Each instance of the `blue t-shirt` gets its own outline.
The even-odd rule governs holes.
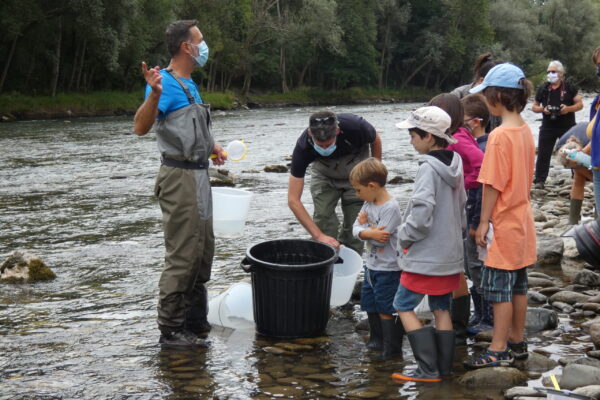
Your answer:
[[[163,90],[159,101],[158,108],[159,111],[158,118],[162,118],[166,115],[190,104],[182,87],[172,75],[165,70],[161,70],[160,73],[163,77],[162,82]],[[197,103],[202,104],[203,102],[200,96],[197,86],[193,80],[180,77],[180,78],[186,85]],[[147,83],[145,93],[145,98],[147,98],[152,90],[151,88]]]

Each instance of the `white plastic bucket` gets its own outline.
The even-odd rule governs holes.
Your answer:
[[[212,188],[213,210],[213,227],[215,235],[224,236],[235,236],[241,234],[245,224],[249,209],[252,193],[245,190],[220,187]]]
[[[357,277],[363,266],[363,261],[361,256],[355,251],[342,245],[340,248],[339,256],[343,262],[334,264],[330,302],[330,307],[334,307],[344,305],[349,301],[356,283]]]
[[[250,283],[244,282],[238,282],[209,301],[209,311],[207,317],[209,323],[233,329],[253,329],[255,326],[253,314],[252,287]]]

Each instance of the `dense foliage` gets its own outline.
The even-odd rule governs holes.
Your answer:
[[[444,90],[471,80],[473,62],[478,54],[490,51],[498,58],[520,64],[530,76],[541,78],[549,60],[562,60],[571,79],[583,86],[594,84],[594,68],[590,59],[591,52],[600,42],[599,0],[388,0],[2,0],[0,7],[0,92],[36,95],[105,90],[138,90],[143,82],[139,69],[142,59],[153,65],[167,66],[169,60],[164,42],[164,29],[173,19],[197,19],[211,51],[208,65],[194,76],[208,91],[272,92],[307,87],[330,90],[339,90],[357,86],[397,89],[413,86]]]

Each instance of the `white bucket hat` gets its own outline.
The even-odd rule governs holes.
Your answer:
[[[407,120],[401,122],[396,124],[396,127],[403,129],[408,129],[417,128],[436,136],[444,139],[451,144],[457,143],[456,139],[446,133],[451,124],[451,117],[443,110],[436,106],[424,106],[412,112]]]

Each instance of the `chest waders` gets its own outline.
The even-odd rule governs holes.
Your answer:
[[[365,145],[352,153],[335,159],[320,158],[312,163],[310,188],[314,206],[313,220],[322,232],[327,235],[338,239],[339,242],[353,249],[361,255],[363,247],[363,242],[353,237],[352,228],[363,203],[356,195],[355,191],[349,181],[350,172],[355,165],[369,157],[369,145]],[[340,199],[343,216],[343,221],[341,226],[335,210]]]
[[[187,86],[179,77],[167,70],[179,83],[185,92],[190,104],[157,120],[156,127],[158,148],[162,157],[162,162],[156,182],[155,191],[162,211],[166,252],[164,268],[159,281],[158,325],[161,331],[165,333],[187,329],[197,333],[207,332],[211,327],[206,320],[207,310],[207,293],[204,284],[209,280],[214,252],[214,238],[212,222],[212,205],[211,190],[208,172],[208,161],[214,146],[214,140],[210,132],[210,106],[196,103]]]

